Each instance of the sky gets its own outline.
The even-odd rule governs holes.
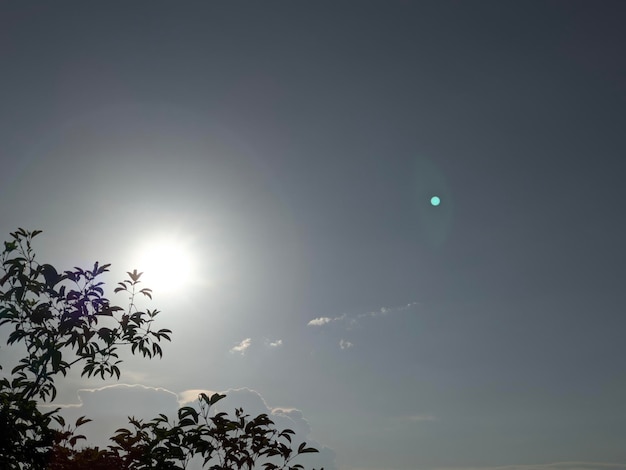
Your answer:
[[[146,2],[1,2],[0,11],[0,232],[5,239],[18,227],[44,230],[37,243],[38,257],[62,269],[111,262],[110,288],[136,267],[155,295],[147,307],[161,310],[157,325],[175,332],[160,361],[126,356],[120,381],[87,380],[73,374],[60,384],[57,402],[70,414],[86,414],[98,421],[84,426],[91,442],[101,442],[131,414],[155,415],[193,400],[200,390],[227,391],[231,405],[268,413],[323,450],[300,463],[340,470],[439,470],[448,469],[575,470],[626,469],[626,318],[624,314],[626,163],[626,3],[618,1],[382,1]],[[3,359],[13,353],[3,345]]]

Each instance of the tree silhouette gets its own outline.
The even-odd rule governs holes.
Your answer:
[[[38,263],[32,244],[33,238],[42,232],[18,229],[4,245],[0,261],[0,328],[13,327],[7,339],[7,345],[23,345],[26,352],[8,376],[0,379],[0,468],[9,470],[144,469],[184,469],[194,459],[210,470],[251,469],[260,466],[266,470],[285,469],[303,469],[303,465],[291,463],[298,455],[318,451],[304,443],[292,449],[292,429],[278,430],[266,414],[250,417],[240,408],[231,415],[213,412],[213,405],[226,396],[199,394],[197,407],[181,407],[174,418],[161,414],[148,422],[129,418],[130,429],[120,428],[111,439],[112,443],[105,449],[89,447],[78,448],[76,443],[87,438],[77,433],[77,428],[91,420],[81,416],[73,425],[66,424],[58,409],[44,413],[37,404],[52,402],[56,395],[55,379],[66,375],[73,366],[82,367],[82,376],[119,379],[121,374],[119,351],[124,348],[149,359],[162,356],[161,340],[171,341],[171,330],[153,328],[159,310],[139,310],[136,300],[139,295],[152,299],[151,290],[140,286],[141,273],[134,270],[113,291],[128,294],[128,307],[115,306],[104,294],[104,284],[100,279],[110,266],[97,263],[89,271],[78,267],[60,272],[52,265]]]

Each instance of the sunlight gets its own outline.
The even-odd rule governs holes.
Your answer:
[[[162,237],[145,242],[140,248],[137,269],[143,273],[142,282],[156,293],[177,292],[185,288],[191,281],[194,275],[193,250],[186,242],[178,237]]]

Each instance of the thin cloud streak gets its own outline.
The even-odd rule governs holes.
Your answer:
[[[308,326],[319,326],[338,320],[336,319],[332,319],[328,317],[320,317],[312,320],[307,323]]]
[[[411,302],[407,304],[400,307],[381,307],[378,311],[374,311],[360,314],[357,315],[357,318],[386,316],[393,313],[404,311],[408,310],[418,305],[418,302]]]
[[[354,316],[349,316],[345,314],[335,317],[324,316],[315,318],[311,320],[307,323],[307,326],[322,326],[334,322],[345,320],[351,325],[355,325],[360,319],[387,316],[391,314],[409,310],[420,304],[417,302],[412,302],[399,307],[381,307],[379,310],[358,314]]]

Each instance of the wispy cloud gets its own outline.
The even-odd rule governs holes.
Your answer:
[[[342,339],[341,339],[339,343],[340,348],[343,350],[343,349],[347,349],[353,347],[353,343],[349,341]]]
[[[269,347],[274,348],[282,346],[283,342],[282,339],[277,339],[279,340],[271,341],[270,341],[267,343]]]
[[[419,305],[418,302],[411,302],[407,304],[399,307],[382,307],[378,310],[365,313],[358,314],[356,318],[375,317],[386,316],[393,313],[404,311],[411,309]]]
[[[320,326],[335,322],[344,321],[350,325],[354,325],[358,323],[359,320],[366,318],[372,318],[386,316],[395,313],[409,310],[416,307],[420,303],[416,302],[410,302],[410,303],[397,307],[382,307],[378,310],[374,311],[366,312],[350,316],[346,314],[343,314],[339,316],[333,317],[324,316],[315,318],[307,323],[307,326]]]
[[[250,347],[251,343],[251,338],[246,338],[243,340],[237,345],[230,349],[231,354],[232,353],[239,353],[242,355],[244,355],[247,349]]]
[[[307,326],[321,326],[323,325],[339,319],[339,317],[332,319],[334,318],[326,317],[318,317],[308,322]]]

